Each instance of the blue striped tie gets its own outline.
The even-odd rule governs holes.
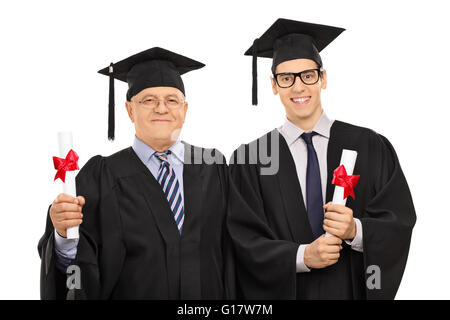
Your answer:
[[[179,187],[179,183],[174,170],[167,159],[167,155],[172,151],[168,150],[165,152],[155,152],[155,156],[161,161],[157,179],[160,184],[167,199],[170,207],[174,215],[175,220],[180,234],[181,234],[183,224],[184,220],[184,213],[183,202],[180,188]]]

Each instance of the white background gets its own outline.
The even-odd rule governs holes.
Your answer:
[[[207,67],[183,76],[189,105],[188,116],[181,137],[190,143],[206,147],[217,147],[228,157],[241,143],[251,141],[284,122],[284,110],[277,96],[273,96],[269,85],[271,59],[259,59],[259,107],[251,106],[251,59],[242,53],[279,17],[342,27],[348,29],[321,53],[328,76],[328,87],[322,94],[323,106],[329,117],[371,128],[387,137],[395,147],[412,193],[418,218],[413,234],[409,259],[397,299],[448,299],[450,253],[448,249],[450,213],[446,204],[449,176],[448,165],[448,86],[450,25],[445,1],[220,1],[106,1],[40,1],[2,2],[0,6],[0,83],[1,123],[0,189],[1,201],[0,244],[0,299],[39,299],[39,261],[37,243],[44,230],[47,207],[61,190],[59,183],[53,182],[54,172],[51,156],[58,154],[56,132],[72,129],[81,166],[95,154],[107,155],[131,145],[135,130],[128,118],[124,106],[127,84],[116,81],[116,140],[112,143],[107,140],[108,78],[96,73],[102,67],[154,46],[164,47],[205,63]]]

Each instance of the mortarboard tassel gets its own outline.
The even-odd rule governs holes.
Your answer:
[[[114,86],[113,67],[113,63],[111,63],[109,67],[109,103],[108,105],[109,109],[108,118],[108,139],[112,141],[114,140],[115,122],[115,116],[114,112],[115,104]]]
[[[252,74],[253,78],[252,85],[252,105],[256,105],[258,104],[257,93],[257,53],[258,49],[257,46],[259,38],[256,38],[253,43],[253,48],[252,52],[253,56],[252,63]]]

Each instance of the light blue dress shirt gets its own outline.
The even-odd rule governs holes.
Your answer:
[[[161,161],[154,155],[155,151],[143,141],[136,137],[135,137],[133,149],[140,159],[146,166],[150,171],[155,178],[157,179]],[[175,172],[176,178],[178,179],[182,198],[182,205],[184,205],[183,173],[184,157],[184,145],[181,141],[177,140],[168,150],[172,151],[167,158],[170,164],[173,168]]]
[[[65,273],[67,268],[70,264],[71,260],[75,259],[77,251],[78,239],[68,239],[61,236],[55,231],[55,250],[57,257],[56,266],[61,272]],[[132,148],[142,162],[149,170],[156,179],[157,179],[161,162],[155,155],[155,150],[135,136],[134,142]],[[167,158],[170,164],[173,168],[177,179],[178,179],[182,198],[182,205],[184,206],[183,170],[184,160],[184,144],[178,140],[167,150],[171,151]]]

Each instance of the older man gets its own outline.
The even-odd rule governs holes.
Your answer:
[[[90,159],[79,173],[76,180],[78,197],[74,198],[65,194],[59,194],[49,209],[46,231],[39,243],[39,252],[42,258],[41,297],[45,299],[66,298],[65,270],[70,265],[78,266],[81,276],[81,288],[70,289],[68,297],[94,299],[220,299],[233,297],[232,257],[224,226],[227,204],[228,181],[226,164],[222,155],[215,150],[208,150],[192,146],[178,139],[188,109],[181,74],[205,66],[199,62],[160,48],[153,48],[123,60],[98,72],[129,83],[126,107],[129,116],[135,127],[134,145],[108,157],[96,156]],[[66,239],[66,228],[79,225],[80,241]]]

